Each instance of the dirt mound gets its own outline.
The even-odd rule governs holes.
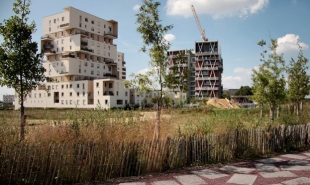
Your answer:
[[[211,99],[207,101],[207,105],[212,105],[218,108],[225,109],[229,109],[233,108],[236,109],[240,108],[240,107],[231,101],[230,101],[227,99]]]

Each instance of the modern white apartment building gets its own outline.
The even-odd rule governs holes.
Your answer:
[[[129,89],[124,88],[123,81],[126,77],[126,71],[124,58],[124,54],[117,51],[117,47],[114,43],[114,39],[118,39],[118,22],[111,20],[105,20],[72,7],[66,7],[64,12],[45,17],[43,19],[43,28],[41,40],[41,49],[45,57],[45,61],[43,61],[43,66],[46,70],[45,75],[54,81],[46,83],[39,86],[28,95],[24,103],[25,107],[70,108],[95,108],[99,106],[103,108],[122,107],[129,102]],[[17,103],[15,108],[20,107]]]

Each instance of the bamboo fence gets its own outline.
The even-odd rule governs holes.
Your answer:
[[[128,142],[107,142],[95,143],[91,141],[86,143],[66,144],[52,144],[48,146],[39,146],[23,144],[12,146],[0,146],[0,184],[67,184],[102,181],[113,178],[128,176],[135,176],[143,174],[163,171],[193,165],[199,165],[211,163],[226,162],[236,158],[260,156],[276,152],[285,152],[291,150],[304,149],[309,146],[310,125],[296,125],[294,126],[282,126],[268,130],[258,129],[245,129],[223,134],[217,134],[189,136],[178,138],[152,141]]]

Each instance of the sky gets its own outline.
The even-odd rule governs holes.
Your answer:
[[[251,79],[252,69],[257,68],[261,64],[260,59],[261,47],[256,44],[263,39],[270,45],[270,39],[277,39],[279,46],[277,52],[282,53],[287,64],[293,58],[297,59],[298,49],[296,43],[299,38],[303,50],[304,56],[310,60],[310,26],[309,22],[310,14],[310,0],[211,0],[158,0],[162,4],[159,8],[161,22],[164,26],[169,25],[173,25],[173,29],[168,32],[165,37],[171,44],[170,50],[187,49],[193,49],[196,41],[202,41],[201,36],[190,6],[194,6],[202,27],[205,30],[206,36],[209,40],[218,40],[220,44],[222,53],[224,72],[223,70],[222,83],[224,88],[241,88],[239,86],[252,85]],[[35,21],[38,30],[33,35],[33,41],[40,43],[40,38],[42,35],[42,18],[54,14],[62,12],[64,7],[71,6],[109,21],[111,19],[118,21],[119,30],[118,37],[114,43],[117,44],[117,50],[125,54],[125,58],[128,78],[131,73],[141,73],[149,70],[150,66],[148,65],[149,59],[148,55],[139,51],[143,44],[141,36],[136,30],[138,26],[136,23],[136,15],[143,0],[55,0],[51,1],[43,0],[32,0],[30,11],[29,20]],[[0,20],[1,22],[13,15],[12,6],[14,0],[0,0]],[[4,94],[14,94],[14,90],[6,87],[0,87],[0,100],[2,100]],[[0,44],[4,41],[0,35]],[[310,68],[307,73],[310,74]]]

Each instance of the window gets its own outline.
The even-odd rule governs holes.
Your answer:
[[[117,100],[117,105],[122,105],[123,104],[123,100]]]
[[[91,31],[94,31],[94,27],[93,28],[92,26]]]
[[[64,39],[62,39],[61,42],[61,44],[64,44]]]
[[[62,99],[61,104],[64,104],[64,100],[63,101]]]
[[[64,51],[64,47],[62,47],[61,50]]]
[[[63,66],[63,62],[61,62],[61,66]]]
[[[51,95],[51,93],[48,93],[48,97],[52,96]],[[31,96],[30,97],[31,99]]]
[[[72,47],[70,44],[70,49],[71,51]]]
[[[94,67],[94,65],[95,64],[91,63],[91,67]]]
[[[83,24],[79,23],[79,27],[82,27],[82,25]]]
[[[118,95],[118,90],[117,92],[117,97]]]
[[[108,67],[108,70],[111,71],[111,67]]]
[[[92,20],[91,23],[94,24],[94,20]]]
[[[51,20],[49,20],[49,26],[51,26]]]
[[[79,84],[77,84],[77,88],[79,88]]]
[[[125,96],[128,96],[128,92],[125,92]]]
[[[97,64],[97,68],[99,68],[99,64]]]
[[[62,21],[64,21],[64,17],[62,17]]]
[[[85,22],[88,22],[88,18],[85,18]]]
[[[51,28],[49,28],[49,32],[51,32]]]
[[[107,105],[108,104],[108,100],[105,100],[105,104]]]
[[[77,92],[77,96],[79,96],[79,92]]]
[[[61,94],[62,98],[64,95],[63,91]]]
[[[80,14],[79,18],[80,16],[80,21],[82,21],[82,16]]]
[[[113,84],[111,83],[109,83],[109,88],[113,88]]]
[[[87,28],[87,25],[85,25],[85,28]]]
[[[63,36],[63,30],[61,33],[61,36]]]
[[[56,19],[54,19],[54,23],[56,23]]]
[[[72,96],[72,92],[70,92],[69,95]]]
[[[91,72],[92,76],[94,73],[93,69]]]
[[[72,88],[72,84],[70,84],[70,88]]]
[[[98,72],[97,70],[97,76],[101,75],[100,74],[99,70]]]
[[[96,86],[97,87],[99,87],[99,83],[97,81]]]
[[[41,98],[41,93],[39,93],[39,98]]]
[[[58,53],[58,48],[56,50]]]
[[[84,66],[87,66],[87,62],[84,62]]]

